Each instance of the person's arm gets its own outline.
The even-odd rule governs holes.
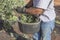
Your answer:
[[[26,12],[32,14],[43,14],[43,12],[47,9],[49,4],[51,0],[34,0],[32,1],[37,1],[32,5],[35,5],[36,8],[33,7],[26,9]]]
[[[38,14],[38,15],[43,13],[44,10],[40,8],[33,8],[33,0],[32,0],[26,5],[27,9],[26,7],[26,13],[34,14]]]
[[[25,13],[35,15],[41,15],[44,11],[44,9],[40,8],[36,8],[32,7],[26,8],[25,7],[23,8],[17,7],[16,11],[19,13]]]
[[[43,13],[47,8],[51,0],[47,1],[49,0],[40,0],[42,1],[38,0],[33,0],[37,2],[37,3],[33,3],[33,6],[35,4],[35,7],[23,8],[18,8],[17,11],[20,12],[25,12],[31,14],[35,14],[39,15],[43,14]]]
[[[30,1],[25,7],[25,12],[27,13],[36,15],[37,13],[37,15],[42,14],[44,10],[40,8],[36,7],[36,8],[33,7],[34,3],[33,5],[33,0],[30,0]],[[24,9],[24,8],[19,8],[19,6],[16,10],[18,11],[16,12],[20,12],[18,13],[23,12],[22,9]]]
[[[26,8],[26,13],[32,14],[35,15],[41,15],[44,11],[44,9],[38,8],[30,7],[32,8]]]

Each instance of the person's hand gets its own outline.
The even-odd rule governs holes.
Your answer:
[[[18,13],[24,13],[26,8],[24,7],[17,7],[16,10]]]

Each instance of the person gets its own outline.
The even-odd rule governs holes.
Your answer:
[[[40,29],[41,27],[41,32],[39,31],[38,33],[34,33],[33,38],[36,40],[40,40],[41,36],[42,37],[42,40],[51,40],[51,34],[55,26],[55,19],[56,15],[54,5],[54,0],[31,0],[30,4],[26,5],[28,6],[22,7],[24,8],[18,7],[16,10],[19,12],[24,12],[28,14],[28,13],[36,16],[41,15],[39,17],[41,21],[40,26],[41,24]],[[42,34],[43,35],[41,35],[41,34]]]

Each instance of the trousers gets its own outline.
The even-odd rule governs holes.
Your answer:
[[[55,26],[55,20],[51,20],[53,21],[45,22],[41,22],[40,25],[40,31],[36,33],[33,34],[33,38],[36,40],[41,40],[42,37],[42,40],[51,40],[51,34]]]

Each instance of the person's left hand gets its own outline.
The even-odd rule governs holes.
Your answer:
[[[16,10],[18,13],[24,13],[26,8],[24,7],[17,7]]]

